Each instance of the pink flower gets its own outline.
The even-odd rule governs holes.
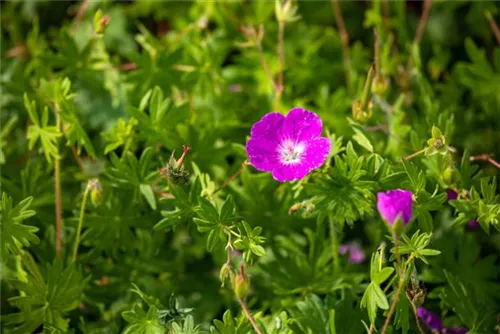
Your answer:
[[[301,108],[294,108],[285,116],[275,112],[266,114],[263,118],[251,127],[251,137],[245,146],[251,163],[257,170],[271,172],[274,179],[280,182],[302,179],[311,171],[320,167],[325,162],[330,150],[330,139],[320,136],[322,131],[322,121],[316,114]]]
[[[467,225],[470,228],[474,229],[480,226],[476,219],[471,220]]]
[[[421,318],[423,323],[433,332],[438,332],[444,334],[468,334],[468,329],[463,327],[451,327],[447,328],[443,327],[442,321],[440,317],[436,314],[428,310],[419,305],[417,314],[419,318]]]
[[[430,330],[435,331],[433,330],[441,331],[443,328],[442,322],[439,316],[436,314],[428,310],[421,306],[419,306],[418,309],[418,315],[422,320],[422,321]]]
[[[452,200],[456,200],[458,197],[458,196],[457,192],[456,192],[452,190],[451,190],[447,192],[447,199],[448,201]]]
[[[385,192],[381,192],[377,193],[377,208],[379,212],[382,217],[388,224],[392,226],[396,221],[398,217],[401,219],[404,224],[408,224],[412,216],[412,192],[407,190],[402,190],[398,189],[396,190],[392,190]]]
[[[358,264],[363,262],[365,258],[365,253],[358,243],[354,242],[343,244],[339,247],[339,254],[343,255],[347,253],[349,253],[349,259],[348,257],[349,262],[354,264]]]

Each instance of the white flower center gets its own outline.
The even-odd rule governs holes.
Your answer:
[[[284,164],[295,164],[299,163],[303,154],[305,150],[305,144],[301,142],[297,143],[291,140],[285,140],[279,145],[278,150],[281,161]]]

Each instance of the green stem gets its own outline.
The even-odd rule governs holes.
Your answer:
[[[84,218],[85,213],[85,209],[88,197],[89,192],[91,188],[88,183],[87,185],[83,196],[80,213],[77,230],[75,242],[73,252],[72,261],[73,263],[76,259],[77,253],[80,240],[80,236]]]
[[[55,203],[56,225],[56,241],[55,245],[56,249],[56,255],[59,256],[61,255],[62,247],[61,237],[62,225],[62,209],[61,192],[60,169],[60,158],[59,143],[57,143],[57,157],[55,158],[54,165],[55,191]],[[62,123],[60,113],[60,109],[58,104],[55,105],[56,117],[56,127],[58,132],[61,132],[61,127]]]
[[[336,234],[334,223],[332,218],[330,218],[329,221],[330,236],[333,260],[333,265],[334,273],[333,271],[334,276],[338,273],[340,272],[340,258],[338,252],[339,246],[338,242],[337,233]]]
[[[391,317],[395,310],[398,299],[405,281],[405,277],[404,276],[407,268],[403,268],[402,265],[399,250],[399,235],[394,234],[393,239],[394,237],[395,255],[396,259],[399,270],[398,277],[399,275],[399,282],[397,290],[392,302],[381,332],[382,334],[386,333]]]
[[[124,158],[126,154],[129,150],[132,143],[133,135],[130,135],[127,140],[123,151],[122,154],[122,159]]]

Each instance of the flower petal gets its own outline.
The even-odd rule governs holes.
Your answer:
[[[404,224],[408,224],[412,216],[412,193],[411,191],[396,189],[398,190],[391,190],[384,193],[382,192],[377,193],[377,208],[379,212],[382,217],[388,224],[393,225],[395,222],[398,216],[400,216]]]
[[[292,164],[286,165],[282,164],[272,170],[272,175],[274,179],[280,182],[299,180],[305,177],[309,172],[308,168],[304,168],[301,164]]]
[[[440,318],[437,314],[434,313],[429,311],[420,305],[418,308],[418,315],[422,320],[422,321],[429,329],[434,330],[441,331],[443,328],[442,322]]]
[[[330,139],[323,137],[319,137],[308,141],[302,163],[302,165],[310,171],[319,167],[322,166],[329,154],[331,146]]]
[[[305,141],[315,138],[320,136],[322,131],[322,122],[318,115],[314,113],[301,108],[293,108],[287,115],[284,121],[283,126],[281,133],[283,138],[295,139],[296,142]]]
[[[282,128],[285,118],[281,113],[273,112],[265,115],[258,122],[254,123],[251,129],[251,139],[260,138],[264,138],[270,141],[278,141],[281,128]]]
[[[279,156],[277,150],[277,144],[264,138],[260,137],[261,138],[252,138],[247,142],[246,146],[246,150],[249,157],[250,162],[252,166],[261,171],[272,171],[279,163]]]

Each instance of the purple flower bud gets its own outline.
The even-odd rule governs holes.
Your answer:
[[[458,196],[457,192],[456,192],[452,190],[451,190],[447,192],[447,199],[448,201],[452,200],[456,200],[458,197]]]
[[[434,330],[441,331],[443,328],[442,322],[439,316],[436,314],[427,310],[424,307],[420,306],[418,308],[418,315],[422,320],[422,321],[430,330]]]
[[[469,228],[474,229],[480,226],[476,219],[474,219],[470,221],[467,225]]]
[[[343,255],[347,253],[349,253],[349,259],[348,257],[349,262],[354,264],[358,264],[363,262],[365,258],[365,253],[358,243],[354,242],[350,242],[352,243],[342,244],[339,248],[339,254]]]
[[[407,190],[399,190],[392,190],[385,192],[381,192],[377,193],[377,208],[379,212],[382,217],[388,224],[392,226],[396,221],[398,217],[401,219],[404,224],[408,224],[412,216],[412,192]]]

